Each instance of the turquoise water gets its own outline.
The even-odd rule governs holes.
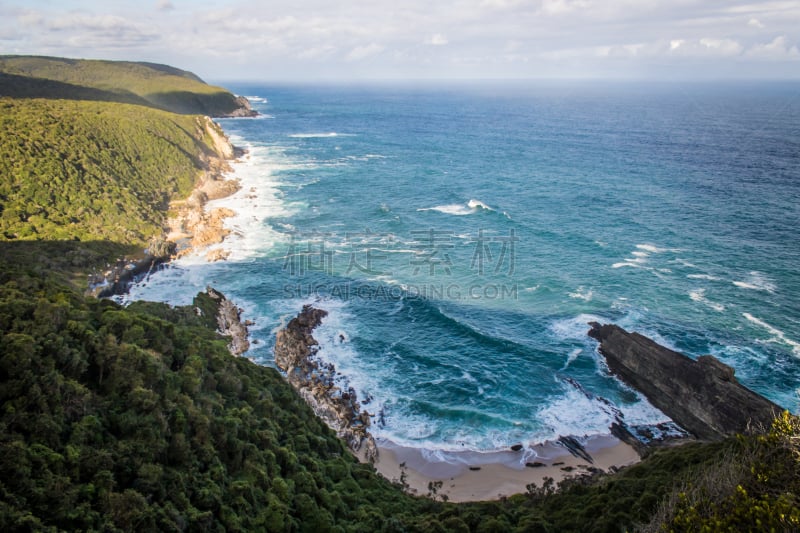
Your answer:
[[[587,332],[589,320],[618,323],[692,356],[712,353],[734,368],[742,383],[797,412],[800,372],[800,85],[535,85],[463,84],[450,86],[390,87],[233,86],[233,90],[251,97],[262,118],[221,120],[225,131],[250,154],[235,170],[244,187],[236,196],[219,202],[239,212],[229,225],[238,233],[221,246],[233,253],[229,261],[209,265],[200,257],[185,258],[132,290],[131,297],[185,303],[209,282],[238,301],[257,323],[250,358],[271,366],[274,331],[311,301],[331,312],[316,334],[322,345],[320,356],[334,363],[343,380],[368,398],[376,435],[405,445],[436,450],[490,450],[518,442],[536,442],[563,435],[605,434],[612,417],[606,404],[591,395],[609,399],[631,424],[661,422],[667,418],[609,375]]]

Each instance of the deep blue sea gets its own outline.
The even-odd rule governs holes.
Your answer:
[[[341,379],[369,401],[375,435],[404,445],[435,450],[489,450],[567,435],[607,434],[612,415],[602,396],[622,411],[629,424],[662,422],[666,417],[609,374],[586,330],[588,321],[613,322],[694,357],[710,353],[735,368],[739,381],[797,413],[800,400],[800,84],[667,84],[533,83],[424,85],[303,86],[245,85],[230,88],[250,98],[262,117],[219,121],[235,143],[250,151],[234,171],[244,187],[233,197],[211,203],[238,211],[228,224],[235,232],[221,247],[232,252],[228,261],[209,264],[200,255],[183,259],[132,289],[131,297],[185,304],[209,283],[235,299],[256,324],[249,358],[271,366],[274,332],[309,302],[331,312],[317,332],[321,357],[335,364]]]

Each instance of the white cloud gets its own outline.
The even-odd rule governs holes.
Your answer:
[[[587,0],[543,0],[541,4],[541,12],[548,15],[562,15],[575,12],[581,10],[589,10],[592,6],[592,2]]]
[[[364,46],[357,46],[348,53],[346,57],[346,61],[359,61],[381,53],[386,48],[383,46],[375,43],[371,43]]]
[[[643,76],[667,72],[659,67],[669,65],[669,77],[713,76],[717,72],[749,75],[744,70],[758,59],[762,64],[752,70],[754,76],[800,77],[800,73],[781,63],[795,60],[800,36],[800,2],[789,0],[451,0],[431,3],[427,0],[375,0],[371,2],[315,0],[202,0],[178,3],[174,0],[151,0],[142,4],[88,0],[70,3],[81,10],[66,7],[70,2],[35,2],[35,9],[21,0],[0,1],[0,53],[25,53],[153,60],[195,70],[206,78],[229,79],[258,77],[260,73],[286,79],[364,75],[395,78],[430,77],[613,76],[620,72]],[[369,62],[368,72],[357,63],[380,56],[380,61]],[[181,16],[163,14],[178,6]],[[529,68],[518,68],[527,60]]]
[[[785,36],[780,36],[768,43],[755,45],[748,50],[747,56],[752,58],[768,60],[796,60],[800,59],[800,50],[797,45],[790,44]]]
[[[448,45],[448,39],[440,33],[436,33],[427,40],[426,43],[432,45],[437,46]]]
[[[741,44],[734,40],[730,39],[703,38],[698,42],[715,55],[724,56],[733,56],[741,54],[743,48]]]

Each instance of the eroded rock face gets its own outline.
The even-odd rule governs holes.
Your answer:
[[[297,317],[293,318],[284,329],[277,333],[274,351],[276,363],[286,373],[288,381],[300,394],[312,408],[317,415],[342,438],[355,453],[363,450],[365,459],[375,461],[378,453],[376,444],[369,430],[371,422],[369,413],[361,409],[356,391],[351,388],[342,390],[334,384],[335,369],[333,365],[321,363],[316,356],[318,344],[312,333],[326,315],[326,311],[306,305]]]
[[[231,341],[228,348],[233,355],[239,356],[246,352],[250,346],[248,338],[248,330],[246,324],[241,321],[241,314],[242,310],[235,305],[232,301],[226,298],[223,294],[208,285],[206,292],[210,297],[218,302],[217,318],[218,330],[221,335],[230,337]]]
[[[252,109],[249,101],[246,97],[242,96],[238,96],[234,99],[238,107],[228,114],[224,115],[226,117],[230,117],[234,118],[239,117],[252,117],[257,116],[260,114]]]
[[[611,371],[624,381],[644,394],[650,402],[681,426],[699,438],[713,440],[739,433],[748,433],[769,428],[774,418],[782,411],[781,407],[740,384],[735,378],[733,369],[710,355],[700,357],[696,360],[664,347],[637,333],[630,333],[616,325],[602,325],[593,322],[588,334],[600,342],[600,353],[604,355]]]

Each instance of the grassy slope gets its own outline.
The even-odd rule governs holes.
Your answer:
[[[219,87],[208,85],[194,74],[171,67],[149,63],[71,59],[30,56],[0,56],[0,72],[8,75],[5,79],[0,75],[0,95],[22,96],[18,92],[21,85],[29,96],[34,91],[40,91],[39,96],[46,97],[41,92],[49,88],[63,98],[65,94],[72,93],[78,94],[84,99],[107,100],[143,104],[179,113],[218,116],[230,113],[237,109],[240,105],[229,91]],[[26,78],[39,80],[38,85],[24,84]],[[40,83],[46,79],[50,83]]]

